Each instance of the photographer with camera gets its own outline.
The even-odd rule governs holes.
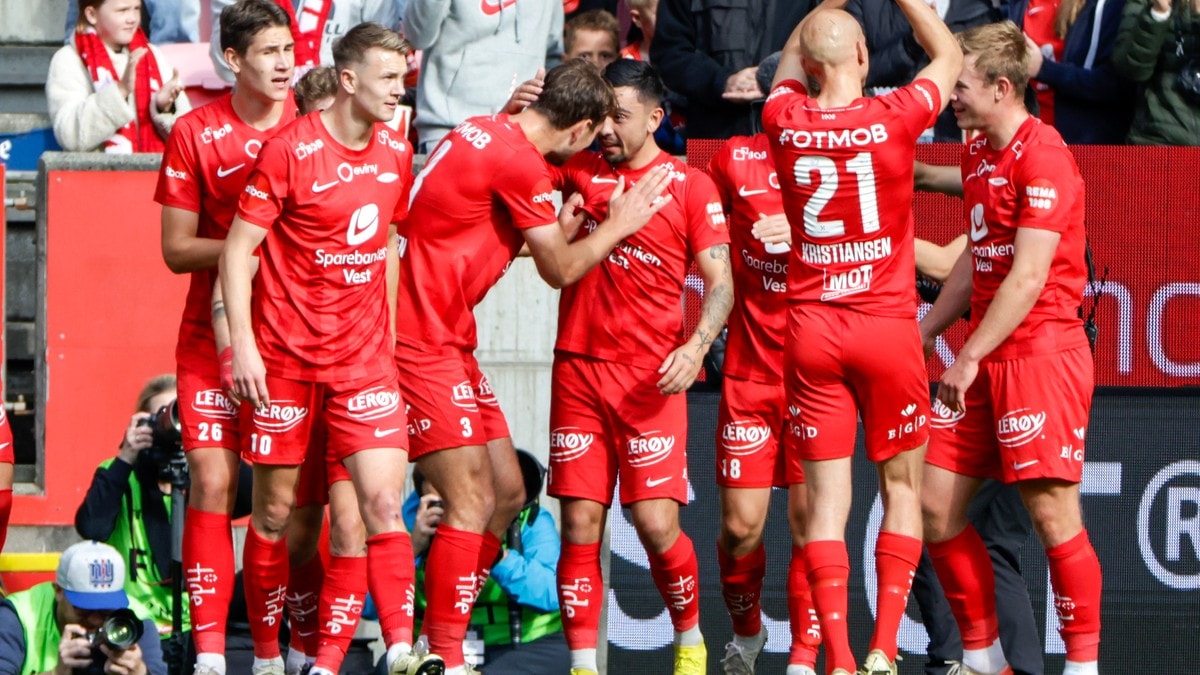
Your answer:
[[[546,470],[529,452],[516,449],[528,500],[506,533],[498,558],[472,609],[464,652],[466,659],[487,675],[561,675],[566,674],[569,654],[563,633],[556,587],[556,571],[560,550],[559,538],[552,515],[541,508],[538,500]],[[414,490],[403,504],[403,517],[412,534],[414,554],[417,560],[415,608],[418,631],[426,610],[425,571],[429,548],[444,514],[441,497],[417,469],[413,469]]]
[[[187,466],[183,456],[176,404],[176,376],[164,373],[149,380],[138,395],[136,411],[131,417],[115,457],[104,460],[97,469],[86,494],[76,513],[75,528],[82,538],[106,542],[119,552],[129,572],[124,585],[125,592],[149,613],[145,616],[154,622],[157,634],[165,641],[171,637],[174,602],[171,573],[172,514],[171,495],[176,486],[186,490]],[[185,596],[182,603],[182,632],[190,631],[189,606]],[[234,509],[244,515],[250,511],[247,494]],[[163,651],[170,654],[168,645],[164,642]]]
[[[110,545],[86,540],[69,547],[58,562],[56,581],[43,583],[9,596],[0,605],[0,673],[67,675],[73,673],[119,675],[167,675],[153,621],[146,618],[145,609],[129,598],[123,588],[126,576],[126,566],[122,555]]]

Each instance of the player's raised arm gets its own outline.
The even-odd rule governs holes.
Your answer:
[[[897,4],[905,15],[912,27],[915,39],[930,58],[931,62],[917,73],[916,79],[926,78],[932,81],[938,88],[940,96],[940,110],[945,108],[962,68],[963,56],[962,49],[953,34],[931,5],[922,0],[896,0]]]
[[[624,239],[636,233],[664,206],[671,201],[671,196],[662,194],[670,182],[670,171],[664,167],[657,167],[626,192],[622,177],[609,201],[608,218],[588,236],[569,243],[559,222],[524,230],[526,241],[542,278],[555,289],[572,284],[606,257]]]

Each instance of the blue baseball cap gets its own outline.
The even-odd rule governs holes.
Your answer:
[[[56,583],[63,591],[66,598],[74,607],[84,610],[113,610],[128,607],[128,598],[123,588],[126,576],[126,566],[122,556],[114,547],[95,541],[84,541],[71,546],[61,556],[57,570]]]

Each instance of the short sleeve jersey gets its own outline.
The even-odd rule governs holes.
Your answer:
[[[962,161],[964,200],[974,265],[970,331],[974,331],[984,316],[1004,279],[1012,269],[1018,228],[1032,228],[1057,232],[1061,235],[1043,290],[1026,318],[987,358],[997,360],[1023,355],[1058,352],[1087,344],[1078,313],[1086,281],[1084,208],[1085,202],[1084,183],[1073,157],[1056,129],[1031,116],[1023,123],[1006,148],[994,150],[983,135],[964,147]]]
[[[708,169],[730,219],[731,261],[735,289],[734,304],[729,318],[724,373],[728,376],[776,385],[782,381],[784,336],[786,322],[788,256],[791,248],[784,244],[764,244],[753,236],[752,229],[760,214],[770,216],[784,213],[777,175],[769,154],[769,141],[765,134],[731,137],[711,159]]]
[[[269,231],[260,248],[260,268],[255,281],[252,308],[258,345],[268,371],[276,376],[300,381],[339,382],[374,376],[394,368],[385,278],[388,225],[406,219],[411,181],[412,148],[405,138],[377,123],[366,146],[360,150],[347,149],[330,135],[317,112],[296,121],[266,143],[238,205],[238,216]]]
[[[238,199],[265,141],[296,119],[295,105],[289,96],[278,123],[272,128],[260,131],[244,123],[234,111],[230,94],[180,117],[166,143],[154,200],[158,203],[198,214],[197,237],[224,240],[235,215]],[[216,353],[211,320],[211,296],[217,277],[217,268],[192,272],[177,345],[177,360],[181,363],[188,359],[202,357],[215,363]]]
[[[607,203],[621,175],[630,187],[657,166],[667,165],[672,173],[666,192],[673,200],[658,211],[640,231],[620,243],[609,256],[573,285],[563,289],[560,299],[557,351],[655,369],[682,340],[682,298],[687,271],[694,256],[708,248],[730,242],[720,197],[709,176],[664,153],[639,170],[618,169],[609,164],[598,152],[579,152],[558,171],[559,186],[566,192],[580,192],[588,218],[577,237],[586,236],[607,218]]]
[[[543,156],[506,114],[468,119],[457,126],[436,146],[414,184],[410,217],[400,228],[401,261],[398,291],[397,340],[409,346],[432,350],[450,347],[473,351],[477,342],[473,309],[506,271],[525,241],[520,230],[557,223],[550,170]]]
[[[858,99],[845,107],[822,109],[797,80],[785,80],[775,87],[764,105],[763,120],[782,188],[784,207],[794,231],[788,291],[792,303],[819,303],[848,308],[878,316],[915,317],[917,305],[912,214],[913,168],[916,141],[921,132],[932,124],[941,108],[939,91],[930,80],[921,79],[885,95]]]

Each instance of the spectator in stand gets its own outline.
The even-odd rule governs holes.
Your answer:
[[[581,13],[566,22],[564,28],[564,59],[580,58],[594,65],[601,71],[618,58],[620,45],[618,23],[616,17],[606,10],[598,9]]]
[[[1125,0],[1013,0],[1009,5],[1010,18],[1024,30],[1028,60],[1028,75],[1033,80],[1039,107],[1038,118],[1056,128],[1068,144],[1119,144],[1125,141],[1130,125],[1135,97],[1133,87],[1113,68],[1112,57]]]
[[[845,8],[861,25],[870,51],[869,68],[865,86],[874,96],[911,82],[919,70],[930,62],[915,39],[911,27],[896,3],[889,0],[850,0]],[[932,0],[931,4],[952,32],[999,20],[1000,14],[990,0]],[[933,139],[922,139],[943,142],[961,142],[962,135],[951,109],[947,108],[939,117],[933,128]]]
[[[493,114],[502,108],[519,83],[532,78],[540,68],[555,66],[562,57],[563,6],[556,2],[512,2],[505,0],[429,0],[409,0],[404,13],[404,34],[415,48],[423,51],[417,90],[416,126],[419,140],[418,152],[426,153],[457,124],[470,117]]]
[[[758,65],[767,56],[781,49],[793,29],[814,5],[808,0],[785,1],[747,0],[734,7],[722,2],[685,0],[660,0],[656,17],[655,38],[650,47],[650,56],[668,88],[687,99],[688,136],[692,138],[725,138],[753,133],[751,102],[766,97],[754,80]]]
[[[143,0],[142,15],[142,26],[151,41],[156,44],[186,43],[199,42],[200,0]],[[78,4],[69,0],[65,30],[66,41],[70,42],[78,21],[79,11]]]
[[[1200,0],[1129,0],[1126,4],[1112,59],[1117,72],[1144,87],[1144,94],[1138,98],[1128,142],[1138,144],[1200,145]]]
[[[295,75],[297,79],[317,65],[333,65],[332,46],[335,41],[356,25],[366,22],[376,22],[390,28],[397,27],[401,10],[396,0],[275,0],[273,1],[287,11],[291,19],[292,32],[295,39]],[[210,55],[217,73],[225,82],[234,83],[234,75],[227,64],[219,40],[212,40]],[[236,4],[237,0],[211,0],[212,24],[212,35],[219,35],[219,15],[224,8]]]
[[[629,0],[630,16],[632,23],[637,27],[641,34],[640,39],[630,42],[620,53],[621,57],[650,62],[650,48],[655,34],[658,0]]]
[[[177,74],[158,50],[150,44],[140,27],[141,15],[140,0],[78,0],[79,19],[71,42],[59,50],[51,60],[46,86],[47,101],[56,139],[68,151],[102,151],[110,153],[160,152],[177,116],[191,109]]]

